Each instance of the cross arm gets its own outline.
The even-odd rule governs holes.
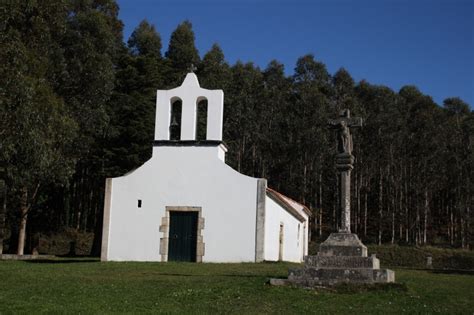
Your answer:
[[[327,121],[327,125],[329,129],[337,129],[339,128],[340,120],[338,119],[330,119]]]
[[[363,121],[361,117],[352,117],[350,118],[346,118],[347,124],[349,127],[354,128],[362,127],[363,125]]]
[[[328,120],[328,127],[331,129],[337,129],[341,122],[344,121],[345,121],[347,126],[353,128],[362,127],[363,124],[362,119],[363,118],[357,117],[348,117],[350,118],[346,118],[332,119]]]

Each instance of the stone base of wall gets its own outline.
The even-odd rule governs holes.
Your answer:
[[[52,255],[26,255],[6,254],[0,254],[0,260],[41,260],[45,259],[48,260],[53,259],[56,257]]]
[[[384,269],[380,269],[380,261],[373,255],[367,258],[367,249],[358,238],[356,234],[346,233],[332,233],[325,242],[321,244],[317,255],[313,256],[305,256],[305,268],[300,268],[290,269],[288,279],[271,279],[270,283],[274,285],[294,285],[304,287],[330,286],[342,283],[354,283],[361,284],[384,283],[395,282],[395,274],[392,270]]]

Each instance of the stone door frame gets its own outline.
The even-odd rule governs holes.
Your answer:
[[[283,261],[284,251],[284,222],[280,222],[279,229],[279,248],[278,261]]]
[[[202,231],[204,228],[204,219],[202,216],[202,208],[194,206],[166,206],[165,216],[161,220],[161,224],[159,230],[163,234],[160,240],[160,253],[162,262],[168,262],[169,244],[170,215],[171,210],[172,211],[193,212],[197,212],[198,214],[196,242],[196,262],[200,263],[205,253],[205,245],[203,241]]]

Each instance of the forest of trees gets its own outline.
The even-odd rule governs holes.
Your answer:
[[[323,63],[310,54],[298,58],[292,75],[286,75],[282,64],[272,60],[264,70],[252,63],[228,64],[220,47],[216,43],[201,57],[195,46],[195,38],[190,21],[180,23],[172,34],[167,49],[163,49],[160,35],[153,25],[143,20],[125,42],[117,4],[112,0],[50,0],[45,1],[3,1],[0,9],[0,251],[23,254],[32,250],[36,234],[60,233],[66,229],[96,233],[91,254],[99,254],[100,246],[105,178],[122,175],[150,158],[153,140],[156,90],[170,88],[180,85],[191,64],[195,65],[201,86],[210,89],[222,89],[225,95],[224,140],[228,147],[227,163],[240,172],[251,176],[268,178],[269,186],[307,205],[313,211],[312,238],[317,239],[326,236],[338,226],[338,186],[334,160],[336,142],[334,132],[327,128],[327,119],[336,117],[343,107],[364,119],[364,127],[354,132],[355,169],[352,174],[352,229],[364,242],[423,245],[428,244],[472,248],[474,185],[473,167],[474,115],[468,104],[455,96],[438,105],[414,86],[404,86],[398,91],[365,81],[355,82],[348,71],[342,68],[332,75]]]

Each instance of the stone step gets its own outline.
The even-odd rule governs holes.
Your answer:
[[[290,269],[289,272],[288,281],[297,285],[312,286],[323,285],[321,286],[334,285],[340,283],[384,283],[395,282],[395,275],[393,271],[388,269],[375,269],[367,268],[353,269],[331,268],[325,268],[321,269],[313,268],[300,268],[296,269]]]
[[[373,254],[371,257],[349,256],[307,256],[304,258],[305,268],[331,268],[346,269],[350,268],[355,269],[380,269],[380,261]]]
[[[367,257],[367,247],[361,242],[356,234],[348,233],[332,233],[324,242],[320,244],[318,254],[320,256],[352,256]]]

